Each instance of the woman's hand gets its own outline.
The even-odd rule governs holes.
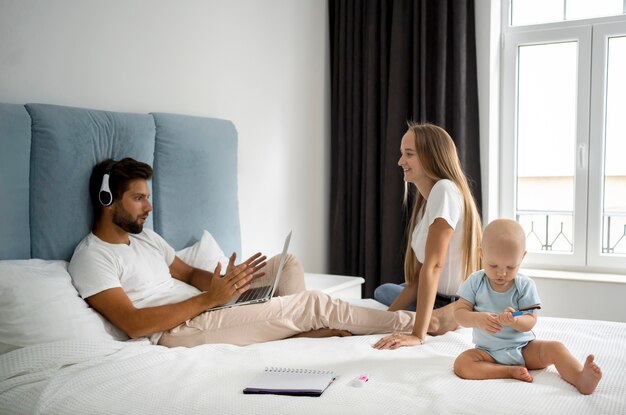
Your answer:
[[[385,349],[390,349],[394,350],[400,347],[405,347],[412,346],[421,345],[425,342],[422,339],[412,334],[394,333],[394,334],[381,338],[373,347],[380,350]]]

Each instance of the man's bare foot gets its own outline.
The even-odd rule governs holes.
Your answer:
[[[532,382],[533,378],[526,367],[522,366],[512,366],[510,369],[510,373],[512,378],[527,382]]]
[[[587,357],[578,381],[574,385],[581,394],[588,395],[594,392],[602,376],[601,368],[594,362],[594,356],[592,355],[587,356]]]
[[[293,338],[300,337],[315,338],[336,337],[334,336],[341,337],[352,336],[351,332],[344,330],[325,328],[313,330],[306,332],[300,333],[293,336]]]

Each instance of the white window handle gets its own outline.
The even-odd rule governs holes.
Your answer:
[[[586,158],[586,146],[584,143],[580,143],[578,147],[578,162],[579,168],[584,169],[586,166],[585,162]]]

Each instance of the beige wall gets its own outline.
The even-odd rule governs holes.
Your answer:
[[[573,210],[574,188],[573,177],[555,176],[557,177],[519,177],[518,182],[518,197],[522,204],[517,207],[522,209],[551,210]],[[604,191],[605,197],[604,203],[605,211],[613,211],[626,212],[626,176],[606,176],[604,185],[605,185]],[[546,201],[551,201],[548,207]]]

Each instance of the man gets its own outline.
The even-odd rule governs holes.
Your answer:
[[[252,281],[267,273],[273,280],[278,262],[278,257],[269,259],[257,253],[239,265],[235,265],[235,254],[231,255],[225,274],[221,276],[221,265],[210,272],[191,267],[176,256],[172,247],[154,231],[143,228],[151,209],[148,181],[153,174],[150,165],[128,158],[119,161],[105,160],[94,167],[90,180],[90,195],[94,211],[94,224],[91,232],[77,246],[69,266],[74,285],[89,305],[132,338],[148,336],[154,344],[169,346],[193,346],[206,343],[228,343],[242,345],[285,338],[298,335],[317,336],[381,333],[396,330],[410,330],[414,321],[414,313],[405,311],[392,312],[355,307],[321,293],[305,291],[302,267],[294,257],[288,256],[277,292],[279,296],[263,303],[209,311],[205,310],[224,304],[250,288]]]

